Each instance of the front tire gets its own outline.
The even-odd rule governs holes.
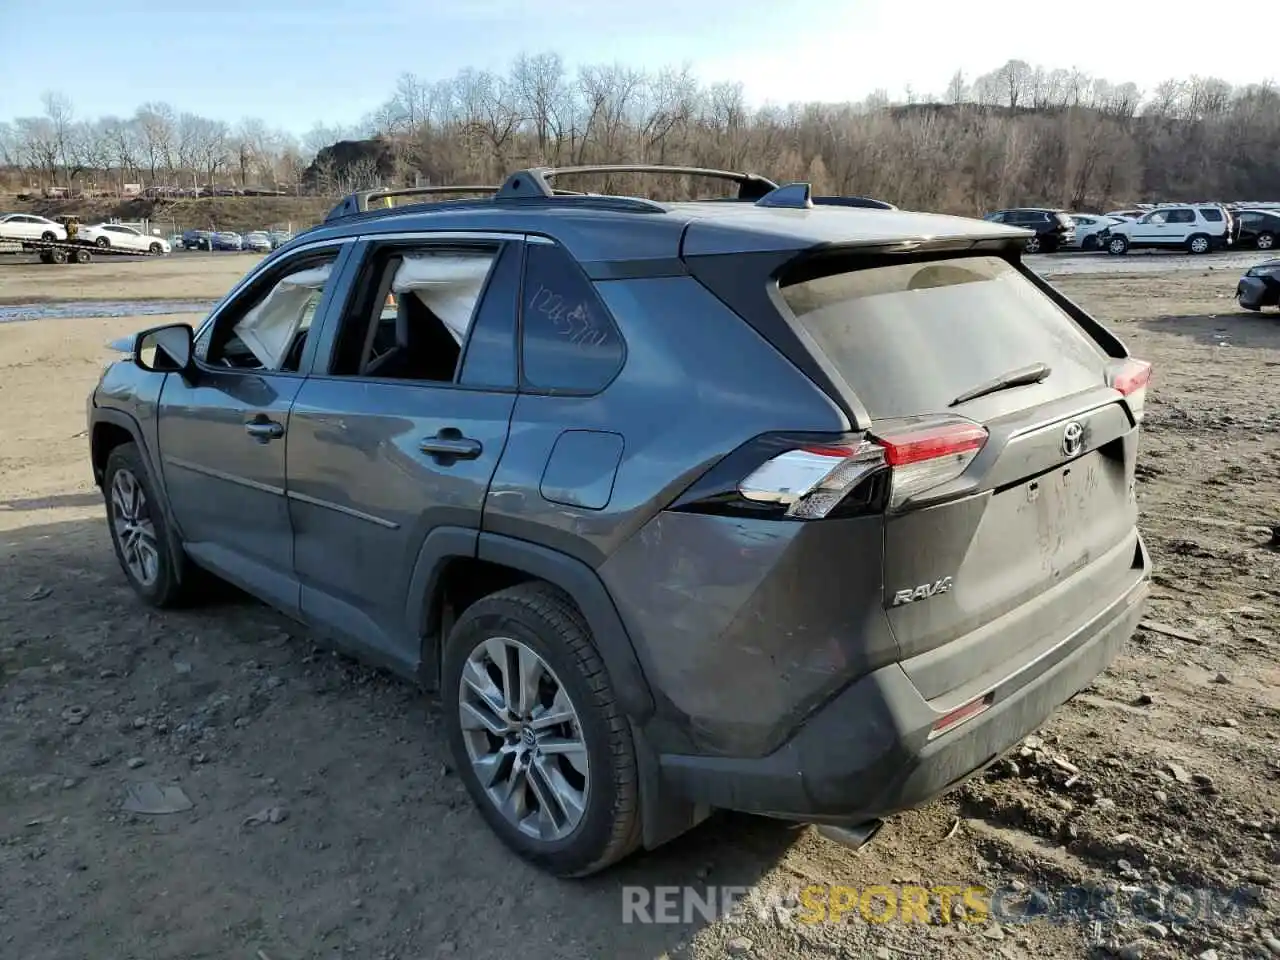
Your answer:
[[[44,231],[41,236],[41,240],[45,242],[54,242],[58,240],[57,235],[52,231]]]
[[[113,448],[106,461],[103,486],[110,533],[117,558],[132,589],[149,605],[160,608],[176,605],[183,597],[183,581],[179,576],[169,549],[168,531],[164,510],[152,487],[138,447],[131,442]]]
[[[150,244],[149,249],[150,254],[155,255],[160,255],[163,249],[161,245],[154,242]]]
[[[99,236],[94,242],[97,247],[105,249],[110,247],[110,239],[105,236]]]
[[[1260,250],[1269,250],[1273,249],[1275,241],[1273,234],[1269,233],[1260,233],[1256,240],[1256,247]]]
[[[628,722],[617,705],[605,667],[593,645],[584,619],[565,595],[546,583],[525,583],[495,593],[468,607],[451,631],[445,647],[441,674],[446,728],[456,768],[490,828],[519,856],[557,877],[580,877],[595,873],[628,855],[639,845],[640,821],[635,751]]]
[[[1108,253],[1114,256],[1118,256],[1126,254],[1129,249],[1129,243],[1126,237],[1122,236],[1114,236],[1108,242],[1107,247]]]
[[[1040,253],[1042,249],[1042,245],[1040,237],[1038,235],[1026,240],[1024,249],[1026,254],[1036,254]]]

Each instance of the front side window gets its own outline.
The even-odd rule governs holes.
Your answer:
[[[218,315],[205,344],[197,344],[197,353],[208,365],[265,372],[295,372],[299,369],[302,353],[317,309],[333,277],[333,267],[338,255],[336,251],[300,259],[282,272],[272,271],[271,278],[253,286]]]

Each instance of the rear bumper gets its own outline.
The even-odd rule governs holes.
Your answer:
[[[1059,706],[1087,686],[1111,663],[1141,618],[1149,588],[1149,562],[1143,548],[1143,566],[1135,583],[1104,611],[1032,661],[988,688],[993,703],[986,711],[930,741],[930,729],[944,713],[924,699],[898,663],[864,675],[819,711],[784,746],[760,758],[663,756],[660,760],[663,779],[673,790],[691,800],[721,808],[811,822],[850,824],[885,816],[926,803],[978,772],[1038,727]]]

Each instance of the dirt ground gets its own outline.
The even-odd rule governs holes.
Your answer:
[[[161,320],[48,320],[0,325],[0,957],[61,958],[467,958],[866,958],[1251,957],[1280,956],[1276,882],[1280,856],[1280,551],[1267,544],[1280,517],[1280,315],[1238,313],[1231,299],[1235,274],[1203,268],[1164,275],[1069,276],[1059,283],[1156,365],[1138,478],[1142,525],[1158,569],[1148,619],[1116,664],[1011,757],[954,795],[893,820],[857,854],[804,829],[746,816],[720,816],[666,847],[583,882],[552,882],[509,855],[482,823],[448,764],[437,706],[405,685],[312,645],[304,630],[239,595],[190,612],[149,613],[133,598],[115,562],[88,466],[83,404],[115,337]],[[244,257],[96,265],[79,273],[42,267],[0,273],[0,297],[125,299],[218,296],[249,265]],[[848,903],[869,885],[984,886],[1005,906],[943,921],[935,899],[928,922],[874,922],[883,901],[871,898],[836,922],[805,923],[816,885]],[[623,924],[624,886],[752,887],[757,896],[727,918],[664,924]],[[147,780],[181,787],[192,808],[160,817],[127,812],[122,805],[127,787]],[[1063,915],[1083,894],[1113,908],[1085,919]]]

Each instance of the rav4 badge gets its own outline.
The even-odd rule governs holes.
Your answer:
[[[933,597],[947,592],[952,588],[953,579],[950,575],[931,583],[922,584],[916,587],[896,591],[893,598],[892,606],[897,606]]]

